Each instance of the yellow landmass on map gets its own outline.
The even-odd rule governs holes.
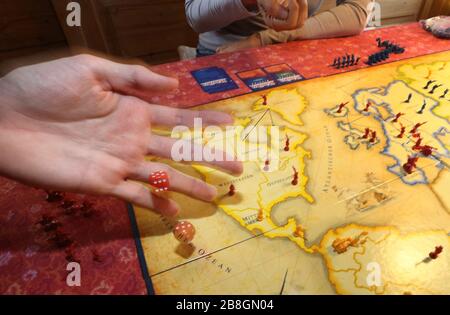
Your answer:
[[[263,99],[259,99],[254,105],[252,109],[254,111],[265,110],[268,106],[273,111],[281,115],[281,118],[287,122],[300,126],[304,124],[300,118],[301,113],[305,110],[307,104],[307,100],[295,89],[285,90],[287,89],[281,89],[279,90],[274,90],[266,95],[267,99],[267,105],[262,104],[264,103]]]
[[[450,237],[443,231],[430,231],[401,234],[397,228],[391,227],[369,227],[353,224],[327,232],[320,243],[320,253],[324,256],[329,273],[329,280],[335,284],[337,292],[343,294],[402,294],[406,292],[413,294],[447,294],[450,290],[450,274],[441,270],[449,270],[450,252],[446,249],[450,248]],[[333,251],[332,243],[337,238],[355,237],[363,232],[368,232],[367,242],[358,247],[350,247],[348,251],[342,254],[338,254]],[[379,271],[381,282],[377,287],[371,283],[374,264]],[[427,255],[434,250],[436,246],[443,246],[444,250],[435,261]]]
[[[450,70],[450,62],[439,61],[439,62],[417,65],[404,65],[398,68],[398,79],[405,81],[408,85],[416,90],[421,92],[436,101],[438,105],[434,107],[433,112],[439,116],[450,121],[450,86],[448,83],[448,78]],[[431,94],[429,93],[434,85],[440,86]],[[424,89],[428,81],[434,81],[429,87],[428,89]]]
[[[244,173],[238,178],[206,166],[171,163],[174,167],[192,176],[204,179],[218,188],[219,196],[214,204],[207,204],[176,193],[168,193],[182,208],[180,216],[172,220],[189,220],[198,231],[191,245],[180,244],[173,236],[168,220],[144,209],[135,210],[149,272],[157,293],[188,294],[279,294],[286,274],[284,294],[392,294],[449,293],[450,225],[449,195],[450,177],[447,166],[431,158],[420,158],[417,168],[423,171],[407,176],[390,170],[397,158],[398,169],[412,151],[414,138],[408,134],[404,139],[397,138],[401,125],[392,122],[393,116],[400,111],[406,114],[399,119],[408,133],[416,122],[428,122],[420,128],[424,144],[433,146],[442,161],[447,161],[450,138],[448,122],[450,93],[441,99],[450,83],[450,51],[327,77],[299,82],[285,87],[221,101],[196,108],[222,111],[233,114],[237,129],[223,136],[213,130],[205,130],[203,144],[225,148],[244,160]],[[364,232],[368,234],[363,241],[340,255],[335,252],[332,245],[337,238],[354,238]],[[376,131],[377,139],[372,143],[360,140],[366,128]],[[350,102],[338,117],[325,113],[342,102]],[[438,260],[427,260],[428,254],[440,245],[444,248]],[[368,279],[373,279],[374,266],[379,266],[381,285],[373,285]],[[258,133],[251,133],[255,126],[266,128],[266,138],[259,138]],[[297,185],[291,185],[294,166],[299,176]],[[363,108],[369,99],[375,104],[364,114]],[[236,187],[236,193],[229,197],[228,192],[231,183]],[[290,144],[289,151],[283,150],[288,136]],[[436,80],[427,89],[423,89],[429,80]],[[280,127],[278,131],[269,129],[272,125]],[[263,105],[263,95],[267,96],[267,105]],[[418,114],[425,102],[426,108]]]
[[[252,115],[254,120],[242,119],[237,119],[235,123],[244,128],[236,130],[236,134],[228,134],[234,141],[225,141],[217,137],[216,141],[230,143],[236,143],[243,139],[246,150],[239,150],[237,157],[244,162],[244,173],[237,178],[206,166],[195,165],[195,169],[202,174],[206,182],[218,187],[219,197],[216,201],[217,206],[247,229],[253,232],[260,231],[268,238],[284,237],[293,241],[306,251],[313,251],[305,246],[304,238],[293,235],[300,223],[291,218],[284,226],[277,226],[271,218],[271,212],[274,206],[279,204],[290,198],[302,198],[310,203],[314,202],[313,198],[307,191],[308,178],[305,173],[306,165],[306,159],[311,159],[311,153],[301,147],[308,135],[283,126],[283,119],[288,118],[299,124],[299,117],[305,108],[303,99],[295,89],[270,92],[267,96],[268,105],[259,105],[259,99],[251,110],[258,113],[260,117],[268,110],[278,109],[282,119],[276,119],[277,126],[281,126],[275,141],[261,142],[259,137],[247,136],[250,131],[255,129],[251,122],[258,120],[258,116]],[[233,196],[228,196],[229,187],[232,183],[238,192]],[[298,182],[295,186],[291,184],[295,168],[298,173]],[[269,143],[273,143],[270,152],[266,152],[267,148],[261,148]],[[284,150],[286,139],[289,139],[289,151]],[[266,170],[264,168],[266,160],[271,161]],[[237,151],[232,147],[228,147],[228,151]],[[286,108],[290,109],[289,112],[282,111]],[[252,152],[258,155],[248,156]],[[280,101],[285,107],[279,106]],[[215,145],[209,141],[209,145]],[[251,186],[255,189],[247,189]],[[258,219],[262,214],[263,218]]]

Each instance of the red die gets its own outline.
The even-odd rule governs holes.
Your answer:
[[[149,184],[155,188],[155,192],[159,192],[166,191],[169,189],[169,180],[168,175],[166,172],[162,171],[159,171],[152,173],[149,178]]]

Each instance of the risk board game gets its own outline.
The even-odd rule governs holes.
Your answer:
[[[258,150],[261,143],[243,134],[257,126],[276,126],[280,129],[276,135],[277,161],[262,159],[244,162],[244,173],[238,177],[201,165],[170,163],[174,167],[218,187],[219,196],[212,205],[177,194],[171,195],[183,209],[177,220],[187,219],[196,227],[196,237],[190,244],[182,244],[172,236],[173,220],[139,208],[134,208],[146,278],[156,294],[450,294],[450,172],[450,52],[443,52],[314,79],[215,102],[195,108],[223,111],[232,114],[239,131],[228,136],[245,141],[250,150]],[[224,140],[211,137],[211,142]]]

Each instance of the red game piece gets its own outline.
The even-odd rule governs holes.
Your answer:
[[[56,247],[61,248],[65,248],[73,244],[73,241],[69,238],[67,234],[63,232],[58,228],[54,233],[53,236],[48,240],[51,241]]]
[[[262,221],[264,220],[264,214],[262,209],[260,209],[258,213],[257,221],[261,222]]]
[[[64,251],[66,255],[65,257],[66,261],[71,262],[78,262],[79,264],[79,260],[75,257],[75,244],[73,243],[66,247]]]
[[[169,182],[168,174],[166,172],[162,171],[158,171],[153,173],[149,176],[149,184],[155,188],[155,192],[159,192],[166,191],[168,190],[170,185]]]
[[[341,103],[338,108],[337,113],[342,113],[342,109],[348,104],[350,103],[348,102],[344,103]]]
[[[371,132],[370,128],[365,128],[365,132],[363,136],[361,137],[364,139],[368,139],[370,132]]]
[[[400,112],[398,113],[397,113],[393,121],[395,123],[397,123],[400,117],[406,114]]]
[[[94,214],[93,204],[90,202],[86,201],[85,200],[80,208],[80,211],[85,218],[89,218],[90,217]]]
[[[295,167],[293,167],[294,172],[293,179],[291,182],[292,185],[296,186],[298,183],[298,173]]]
[[[421,148],[421,144],[423,140],[422,138],[419,138],[416,142],[414,146],[411,148],[416,151],[418,150],[421,150],[422,146]]]
[[[102,261],[101,257],[96,249],[92,249],[91,251],[92,255],[92,258],[94,262],[101,263]]]
[[[408,174],[412,174],[412,173],[416,167],[416,164],[419,158],[417,157],[408,157],[408,161],[403,166],[404,171]]]
[[[47,194],[46,201],[51,202],[49,203],[61,201],[64,197],[64,193],[57,191],[46,191]]]
[[[437,246],[434,251],[429,253],[429,257],[432,259],[437,259],[442,252],[443,251],[443,247],[441,246]]]
[[[288,136],[286,134],[286,140],[285,144],[284,151],[286,151],[286,152],[290,150],[290,140]]]
[[[426,145],[421,147],[420,148],[421,154],[427,157],[433,154],[433,150],[435,150],[437,149],[430,146]]]
[[[410,133],[413,134],[417,134],[418,129],[425,124],[427,123],[425,121],[424,123],[420,123],[414,124],[416,125],[412,128],[414,129],[411,129]]]
[[[229,188],[228,196],[229,194],[229,196],[233,196],[235,193],[235,187],[232,183]]]
[[[267,105],[267,96],[265,95],[262,96],[263,100],[263,105]]]
[[[399,135],[398,134],[397,138],[403,138],[404,135],[406,131],[406,127],[404,127],[401,123],[401,131]]]
[[[49,232],[57,230],[61,225],[61,223],[57,221],[55,217],[45,214],[44,214],[41,219],[38,223],[42,226],[44,231],[47,232]]]
[[[366,112],[368,112],[370,107],[372,106],[370,105],[372,105],[370,101],[366,104],[366,106],[363,111]]]
[[[176,224],[173,230],[173,233],[177,240],[183,243],[188,244],[194,239],[195,233],[195,228],[192,224],[187,221],[181,221]]]
[[[64,200],[61,204],[60,206],[63,210],[65,215],[71,215],[75,214],[76,210],[75,202],[71,200]]]
[[[376,131],[372,131],[372,135],[370,141],[370,143],[375,143],[375,142],[377,138],[377,133]]]
[[[264,171],[267,171],[265,172],[269,171],[270,161],[271,160],[266,160],[265,162]]]

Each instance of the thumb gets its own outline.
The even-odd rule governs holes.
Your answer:
[[[144,66],[140,65],[130,65],[113,62],[105,59],[97,58],[100,61],[95,63],[94,68],[94,72],[100,76],[100,78],[107,82],[110,86],[112,90],[122,94],[130,95],[140,97],[156,92],[163,92],[172,90],[178,88],[178,80],[152,72],[151,70]]]

